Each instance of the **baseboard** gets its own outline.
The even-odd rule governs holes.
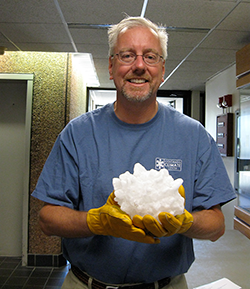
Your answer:
[[[64,258],[62,254],[56,255],[51,255],[33,254],[28,254],[27,266],[36,267],[61,267],[66,265],[67,263],[66,259]]]

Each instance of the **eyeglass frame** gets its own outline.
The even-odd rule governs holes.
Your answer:
[[[161,59],[164,60],[163,56],[156,52],[154,52],[150,51],[145,53],[145,54],[140,55],[133,53],[135,52],[129,51],[121,51],[118,53],[116,53],[110,56],[113,58],[115,57],[113,56],[118,56],[118,58],[122,63],[126,65],[130,65],[134,63],[136,60],[138,56],[142,56],[142,58],[145,64],[150,65],[148,66],[153,66],[159,63]],[[159,60],[156,62],[151,64],[146,62],[144,59],[144,58],[147,53],[152,53],[159,57]],[[124,61],[120,59],[120,54],[123,53],[127,53],[125,52],[129,52],[133,54],[135,58],[134,59],[132,62],[124,62]]]

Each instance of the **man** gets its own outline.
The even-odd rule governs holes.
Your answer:
[[[123,288],[127,289],[168,288],[187,288],[184,274],[189,268],[194,260],[192,238],[215,240],[224,234],[224,218],[220,206],[235,197],[231,185],[214,141],[198,122],[156,101],[157,90],[163,79],[165,68],[165,59],[167,55],[167,34],[150,21],[140,17],[128,17],[112,27],[109,32],[110,55],[109,60],[110,79],[114,81],[117,91],[117,98],[115,104],[109,104],[98,110],[84,114],[69,123],[59,136],[46,163],[33,195],[46,203],[40,213],[40,224],[46,235],[55,235],[63,237],[63,254],[71,263],[72,269],[67,276],[62,288]],[[135,163],[140,163],[147,169],[159,169],[168,164],[178,164],[177,168],[169,171],[173,178],[182,178],[184,188],[180,188],[180,194],[185,197],[185,213],[175,217],[163,211],[159,216],[160,222],[148,215],[144,217],[136,216],[131,220],[129,216],[122,212],[114,200],[112,179],[127,171],[131,172]]]

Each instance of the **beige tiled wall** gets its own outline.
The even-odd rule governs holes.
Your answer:
[[[86,94],[86,86],[83,84],[77,84],[77,81],[81,81],[76,71],[72,68],[70,54],[66,53],[23,52],[7,52],[0,57],[0,73],[34,73],[34,83],[32,116],[30,174],[30,195],[34,189],[38,178],[48,155],[59,133],[70,119],[84,112],[85,112]],[[44,203],[30,196],[29,211],[29,245],[28,254],[60,254],[61,250],[61,239],[57,237],[47,237],[42,233],[38,224],[38,213]]]

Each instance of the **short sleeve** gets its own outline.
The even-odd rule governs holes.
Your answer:
[[[76,209],[78,208],[79,198],[79,189],[80,191],[78,172],[77,158],[77,154],[69,130],[65,130],[59,135],[47,160],[40,176],[36,187],[32,195],[32,196],[37,198],[45,202],[50,203],[56,205],[60,205]]]

